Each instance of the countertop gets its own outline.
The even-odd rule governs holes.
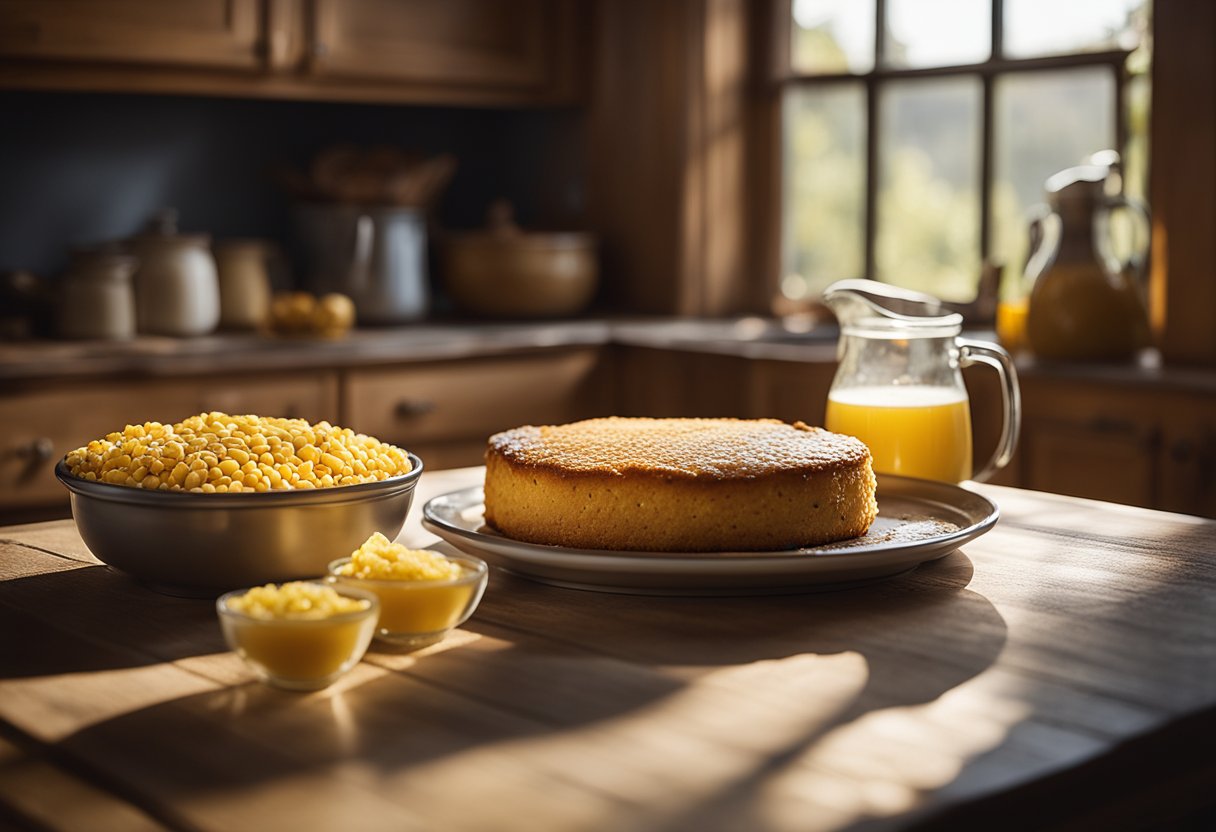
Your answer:
[[[226,372],[236,370],[331,369],[481,357],[566,347],[619,345],[714,354],[762,360],[835,363],[838,332],[834,325],[753,317],[722,319],[634,318],[594,318],[545,322],[482,323],[470,322],[428,323],[391,328],[356,330],[339,339],[283,337],[253,333],[223,333],[192,338],[141,336],[129,342],[79,342],[48,340],[0,343],[0,385],[102,376],[153,377]],[[1131,385],[1148,388],[1216,392],[1216,371],[1207,368],[1163,367],[1156,353],[1148,350],[1138,361],[1124,364],[1080,363],[1044,364],[1023,356],[1018,359],[1018,372],[1027,377]],[[994,340],[991,330],[968,332],[969,337]]]
[[[570,590],[535,583],[494,568],[484,601],[472,619],[442,643],[413,654],[374,648],[356,669],[323,692],[294,695],[265,687],[224,647],[211,603],[160,596],[94,561],[69,520],[0,529],[0,620],[5,632],[0,672],[0,815],[50,829],[479,829],[812,830],[941,828],[1170,828],[1175,822],[1214,817],[1212,740],[1216,732],[1216,521],[993,486],[972,486],[1001,507],[996,528],[939,560],[870,586],[822,593],[730,598],[645,597]],[[481,468],[426,473],[401,540],[444,548],[418,524],[421,506],[433,496],[480,483]]]

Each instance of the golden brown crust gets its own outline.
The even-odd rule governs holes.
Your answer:
[[[568,476],[579,473],[734,480],[794,471],[808,473],[836,470],[857,465],[870,454],[860,440],[799,422],[788,424],[772,419],[661,419],[608,417],[555,426],[523,426],[491,436],[488,449],[516,465],[550,469]]]
[[[661,551],[714,551],[784,549],[811,546],[865,534],[876,515],[875,482],[868,449],[860,441],[801,424],[789,425],[773,420],[629,419],[610,418],[557,426],[519,428],[492,436],[486,452],[486,523],[514,539],[576,548]]]

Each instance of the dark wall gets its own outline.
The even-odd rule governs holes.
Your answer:
[[[290,245],[290,199],[275,183],[272,170],[288,164],[303,170],[316,152],[334,143],[390,144],[425,153],[452,152],[459,160],[458,172],[437,206],[434,219],[441,227],[464,228],[480,225],[488,202],[502,195],[515,202],[521,224],[537,227],[576,227],[583,224],[583,163],[577,110],[517,111],[127,95],[5,92],[0,97],[0,271],[23,269],[52,277],[65,266],[68,247],[126,237],[137,230],[160,207],[176,207],[183,231],[208,232],[217,237],[265,237]]]

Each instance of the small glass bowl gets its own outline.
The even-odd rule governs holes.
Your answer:
[[[488,580],[488,566],[484,561],[466,554],[449,554],[445,558],[460,565],[462,573],[459,577],[448,580],[416,580],[364,579],[338,574],[338,570],[350,562],[349,556],[329,563],[329,580],[338,586],[370,591],[379,597],[381,609],[376,637],[401,648],[416,649],[441,641],[448,632],[468,620],[481,600]]]
[[[335,586],[329,582],[313,581],[331,587],[343,596],[370,602],[366,609],[316,619],[260,618],[247,615],[228,607],[229,600],[244,594],[248,589],[233,590],[217,599],[216,606],[226,642],[254,671],[261,680],[275,687],[296,691],[319,690],[329,685],[360,661],[374,636],[380,610],[379,598],[372,593],[347,586]]]

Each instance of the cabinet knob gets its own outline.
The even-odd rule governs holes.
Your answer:
[[[321,59],[327,56],[328,50],[328,45],[321,41],[316,41],[312,44],[311,51],[312,57],[315,59]]]
[[[1192,442],[1186,439],[1181,439],[1174,442],[1170,448],[1170,452],[1172,460],[1177,463],[1185,463],[1191,461],[1195,454],[1195,448]]]
[[[404,399],[397,403],[394,410],[395,414],[398,419],[408,419],[417,418],[430,413],[436,409],[436,403],[428,400]]]
[[[44,462],[49,460],[56,454],[53,440],[47,437],[39,437],[19,446],[12,450],[13,456],[34,463]]]

